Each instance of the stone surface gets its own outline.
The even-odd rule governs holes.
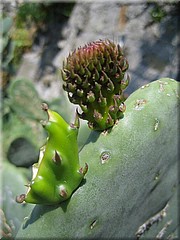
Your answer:
[[[160,23],[152,22],[151,12],[153,8],[152,4],[143,3],[142,1],[136,3],[132,1],[125,5],[123,1],[101,2],[90,2],[84,1],[75,4],[68,22],[56,24],[52,34],[52,30],[46,33],[45,39],[46,43],[43,47],[39,44],[38,48],[41,54],[37,54],[37,48],[32,48],[32,52],[26,53],[19,71],[16,77],[26,77],[35,82],[37,90],[42,98],[46,100],[50,100],[61,95],[60,75],[55,71],[62,67],[63,60],[68,56],[69,51],[73,51],[74,49],[91,41],[108,38],[120,44],[124,48],[129,64],[129,72],[132,79],[126,93],[130,94],[139,87],[147,83],[163,77],[168,77],[177,79],[178,73],[178,16],[175,10],[175,6],[167,3],[162,5],[163,9],[167,12],[167,16],[162,19]],[[42,51],[45,45],[46,53]]]

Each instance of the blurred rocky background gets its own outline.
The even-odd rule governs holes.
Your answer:
[[[35,83],[35,86],[41,98],[48,100],[59,96],[60,92],[60,76],[57,71],[62,65],[64,58],[68,56],[68,53],[78,47],[95,40],[108,38],[120,44],[125,50],[126,55],[130,65],[129,70],[131,77],[131,82],[127,91],[130,93],[145,83],[155,80],[161,77],[169,77],[177,79],[178,75],[178,55],[179,47],[178,39],[179,1],[120,1],[87,1],[74,2],[42,3],[39,7],[39,12],[35,13],[37,19],[31,28],[32,34],[34,34],[32,46],[27,53],[23,54],[19,67],[15,75],[16,78],[26,78]],[[18,9],[22,5],[22,1],[17,1],[16,4],[12,2],[3,7],[16,15]],[[37,3],[34,3],[32,7],[36,8]]]
[[[129,72],[131,79],[129,86],[126,91],[128,95],[141,86],[162,77],[169,77],[180,81],[179,60],[179,5],[179,1],[122,1],[95,1],[55,2],[51,1],[37,2],[17,0],[1,2],[1,35],[0,39],[1,47],[1,92],[2,102],[1,106],[3,142],[2,147],[2,158],[4,163],[3,174],[3,182],[1,199],[3,203],[1,215],[4,228],[3,233],[5,237],[15,235],[25,215],[30,207],[16,204],[14,194],[19,194],[24,191],[22,187],[30,177],[31,165],[38,160],[39,149],[45,141],[46,136],[39,121],[46,118],[41,110],[41,104],[44,100],[54,110],[58,111],[68,122],[73,119],[75,110],[73,105],[67,101],[67,97],[62,88],[60,70],[64,59],[68,56],[69,52],[92,41],[100,39],[110,39],[122,46],[129,62]],[[79,147],[80,149],[89,133],[87,129],[80,128]]]

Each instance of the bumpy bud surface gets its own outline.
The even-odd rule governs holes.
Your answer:
[[[129,80],[129,76],[125,74],[129,64],[123,54],[121,47],[108,40],[99,40],[79,48],[70,54],[69,55],[63,65],[62,73],[63,85],[64,90],[68,92],[69,99],[72,103],[77,104],[81,107],[82,113],[78,115],[83,119],[88,120],[89,127],[95,130],[104,130],[113,126],[118,118],[122,118],[125,107],[123,103],[123,90],[128,86]]]

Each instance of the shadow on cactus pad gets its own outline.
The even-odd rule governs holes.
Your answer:
[[[21,137],[16,139],[11,143],[11,144],[8,150],[7,156],[10,162],[16,166],[19,167],[29,167],[38,160],[38,153],[37,151],[30,141],[25,138]]]

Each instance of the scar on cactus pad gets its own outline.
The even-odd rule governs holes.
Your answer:
[[[20,203],[25,202],[37,204],[56,204],[61,202],[69,198],[72,194],[74,190],[78,187],[85,175],[88,169],[87,163],[84,168],[80,167],[79,162],[78,149],[77,138],[79,126],[79,120],[78,115],[75,120],[75,123],[70,125],[66,123],[62,117],[58,113],[53,111],[48,108],[47,104],[43,104],[42,109],[47,112],[48,116],[48,121],[42,121],[42,125],[47,131],[49,136],[48,136],[46,144],[40,149],[39,161],[32,166],[32,179],[28,186],[28,190],[26,194],[22,194],[15,200]]]
[[[104,130],[113,126],[117,120],[123,117],[123,113],[125,110],[125,105],[123,101],[123,90],[128,86],[129,80],[129,76],[125,74],[128,68],[128,63],[120,46],[115,44],[109,40],[99,40],[79,48],[70,54],[63,63],[62,78],[64,82],[63,85],[64,90],[68,92],[68,96],[70,101],[75,104],[79,104],[79,105],[83,113],[78,113],[79,117],[83,119],[88,120],[88,124],[91,129],[98,130]]]

